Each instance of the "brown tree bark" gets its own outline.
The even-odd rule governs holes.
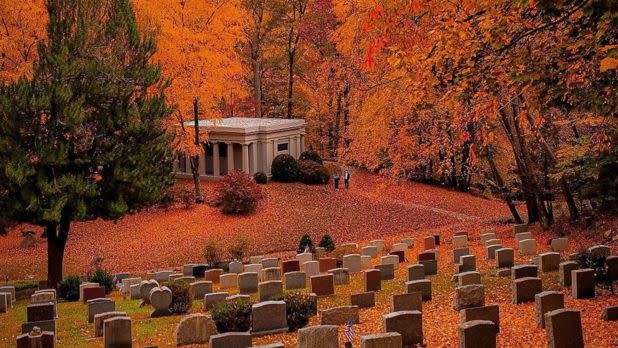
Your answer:
[[[64,252],[70,227],[70,220],[63,218],[59,225],[53,224],[46,226],[45,231],[47,236],[48,250],[48,270],[47,283],[50,288],[57,288],[63,278],[63,264]]]
[[[503,178],[498,169],[493,158],[493,154],[491,149],[487,149],[486,158],[491,170],[493,176],[496,183],[498,187],[501,192],[502,198],[505,200],[514,219],[515,223],[520,224],[524,222],[519,214],[515,205],[513,201],[509,195],[506,195],[505,183]]]
[[[199,163],[200,155],[190,156],[190,163],[191,169],[195,190],[195,199],[196,203],[203,203],[203,198],[201,194],[200,176],[199,169]],[[193,101],[194,121],[194,127],[195,137],[194,141],[195,145],[200,145],[199,131],[198,108],[198,100],[196,96]]]

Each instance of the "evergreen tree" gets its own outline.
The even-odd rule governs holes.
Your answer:
[[[172,159],[169,136],[161,122],[173,112],[163,92],[168,83],[161,78],[159,67],[148,62],[156,50],[154,38],[140,36],[134,13],[129,0],[47,0],[49,20],[46,41],[39,44],[39,58],[35,65],[32,80],[22,79],[10,85],[0,87],[0,220],[30,223],[44,227],[48,242],[48,283],[55,287],[61,281],[64,250],[72,222],[99,218],[116,219],[142,206],[158,202],[172,181]]]

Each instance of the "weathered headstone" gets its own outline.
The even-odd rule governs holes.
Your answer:
[[[167,286],[153,288],[150,292],[149,297],[150,302],[154,308],[150,315],[152,317],[158,317],[162,316],[171,315],[171,312],[169,308],[172,302],[172,294],[171,290]]]
[[[140,296],[142,300],[142,304],[147,305],[145,304],[150,304],[150,291],[154,288],[159,287],[159,283],[155,280],[144,280],[140,282],[139,286],[139,290]]]
[[[349,284],[350,280],[350,276],[348,270],[345,268],[335,268],[337,269],[332,269],[328,271],[328,273],[333,274],[334,280],[334,284],[337,285],[345,285]]]
[[[406,244],[406,247],[409,248],[409,249],[414,247],[414,242],[413,238],[408,237],[406,238],[402,238],[400,242]]]
[[[300,265],[301,265],[306,262],[313,261],[313,254],[311,253],[303,253],[295,255],[297,260],[298,260],[299,264]]]
[[[321,325],[342,325],[347,323],[351,320],[353,324],[357,324],[360,322],[359,317],[359,306],[339,306],[320,311]]]
[[[438,261],[434,259],[435,260],[419,260],[419,264],[423,265],[424,269],[425,275],[436,275],[438,270]]]
[[[492,245],[486,246],[486,258],[489,260],[495,259],[495,254],[496,250],[503,248],[501,244],[494,244]]]
[[[113,312],[108,312],[97,314],[94,317],[94,330],[95,334],[94,337],[102,337],[103,335],[103,324],[105,320],[116,317],[128,317],[126,313],[127,312],[115,311],[111,311]]]
[[[561,252],[567,250],[568,246],[568,238],[564,237],[562,238],[553,238],[550,243],[552,251],[557,252]]]
[[[279,259],[277,258],[265,258],[261,260],[262,267],[265,268],[272,268],[279,267]]]
[[[381,264],[383,265],[392,264],[394,269],[398,269],[400,261],[399,256],[395,255],[385,255],[387,256],[382,256],[380,259]]]
[[[488,233],[483,233],[480,235],[481,243],[486,246],[486,242],[489,240],[493,239],[497,239],[495,232],[486,232]]]
[[[581,320],[581,315],[579,310],[571,309],[556,309],[545,314],[545,325],[548,344],[548,348],[583,348],[584,344]]]
[[[252,327],[251,331],[252,335],[257,336],[282,332],[286,332],[288,329],[286,311],[286,305],[284,301],[265,301],[252,305]]]
[[[238,274],[236,273],[228,273],[226,274],[222,274],[220,277],[220,286],[219,284],[220,289],[224,289],[237,288],[238,286]]]
[[[320,273],[319,262],[317,261],[311,261],[301,264],[301,270],[304,271],[309,278],[312,276],[321,274]]]
[[[212,319],[201,313],[195,313],[184,316],[177,325],[175,333],[176,337],[176,345],[179,346],[194,344],[205,344],[209,342],[210,336],[217,334],[217,329]]]
[[[184,276],[193,276],[193,267],[197,265],[198,264],[186,264],[184,265],[183,266],[183,270],[182,272]]]
[[[337,268],[337,259],[330,257],[323,257],[318,259],[319,267],[319,272],[322,273],[328,272],[328,270],[332,269]]]
[[[609,279],[613,280],[614,281],[618,280],[618,256],[610,256],[606,258],[607,272]]]
[[[46,332],[41,330],[41,329],[37,327],[27,333],[24,333],[16,337],[16,342],[17,348],[51,348],[55,347],[55,334],[52,332]]]
[[[497,331],[494,323],[487,320],[471,320],[473,321],[468,321],[461,324],[458,329],[459,345],[460,348],[496,348],[496,335]]]
[[[407,267],[408,273],[407,281],[419,280],[425,278],[425,274],[424,267],[422,264],[412,264]]]
[[[311,283],[311,292],[316,294],[318,296],[325,296],[334,295],[334,278],[332,274],[326,274],[324,275],[318,275],[310,277]]]
[[[245,273],[250,272],[254,272],[258,274],[258,277],[263,267],[262,266],[260,263],[254,263],[256,264],[251,263],[253,264],[248,264],[244,266],[244,271]]]
[[[361,272],[361,259],[360,254],[349,254],[343,256],[343,268],[347,268],[348,269],[350,273],[356,273]]]
[[[589,252],[593,255],[599,258],[603,257],[608,258],[611,254],[611,250],[609,246],[605,245],[597,245],[589,248],[588,249]]]
[[[232,273],[237,273],[235,274],[242,273],[244,270],[244,266],[241,262],[237,261],[233,261],[229,263],[229,272]]]
[[[252,335],[248,332],[226,332],[228,333],[218,334],[210,336],[208,348],[246,348],[252,346]]]
[[[298,271],[300,272],[289,272],[284,274],[284,278],[285,286],[286,290],[297,289],[301,289],[306,287],[306,272],[302,272]]]
[[[562,286],[567,287],[571,286],[571,272],[579,268],[579,263],[575,261],[566,261],[559,264],[559,271],[560,281],[562,285]]]
[[[378,253],[378,249],[377,246],[370,245],[372,246],[366,246],[361,249],[361,254],[364,255],[372,257],[377,257]]]
[[[406,262],[405,251],[401,250],[396,250],[398,251],[391,251],[389,254],[389,255],[398,257],[398,263],[401,263]],[[399,265],[400,264],[396,264],[397,269]]]
[[[487,320],[493,322],[498,333],[500,330],[499,305],[495,304],[496,305],[491,305],[476,307],[472,307],[464,309],[460,311],[460,315],[461,323],[476,320]]]
[[[8,293],[0,293],[0,313],[7,313],[12,304],[11,295],[11,294],[7,292]]]
[[[515,244],[518,245],[521,240],[530,239],[534,239],[531,232],[523,232],[523,233],[519,233],[515,235]]]
[[[283,291],[283,283],[279,280],[273,280],[271,281],[260,282],[258,285],[258,295],[260,301],[266,301],[275,295],[281,294]]]
[[[262,255],[254,255],[250,256],[250,264],[260,264],[262,259],[264,259],[264,256]]]
[[[542,292],[542,279],[535,277],[525,277],[517,279],[512,282],[512,296],[513,294],[512,302],[515,304],[534,301],[536,294]]]
[[[217,269],[210,269],[206,271],[205,272],[204,277],[206,281],[210,281],[214,283],[219,283],[221,274],[223,274],[223,269],[215,268]]]
[[[154,273],[154,280],[159,281],[157,282],[167,281],[169,278],[173,273],[172,271],[159,271]],[[124,279],[123,280],[124,282]]]
[[[481,284],[481,276],[480,272],[476,271],[468,271],[470,272],[465,272],[459,273],[457,278],[458,280],[458,284],[460,287],[463,286],[477,284]]]
[[[432,297],[432,291],[431,280],[427,279],[423,279],[421,280],[409,281],[405,283],[407,289],[407,293],[417,292],[421,292],[423,301],[431,301]]]
[[[100,298],[96,299],[92,299],[87,302],[88,318],[88,323],[94,323],[94,315],[107,312],[111,312],[115,311],[115,303],[112,299],[104,298]]]
[[[323,348],[339,348],[338,333],[338,329],[336,325],[319,325],[302,328],[298,332],[298,341],[297,348],[314,348],[318,347]]]
[[[490,239],[485,242],[485,247],[487,247],[495,245],[500,245],[502,244],[501,240],[496,238],[497,239]]]
[[[372,263],[372,257],[367,255],[361,255],[361,268],[364,272],[364,270],[373,268]]]
[[[460,310],[465,308],[476,307],[480,307],[485,305],[485,299],[484,286],[479,284],[474,284],[470,285],[460,286],[456,288],[455,297],[453,303],[453,310]]]
[[[229,296],[229,292],[212,292],[214,293],[209,293],[204,295],[204,310],[207,311],[211,309],[217,303],[226,301],[227,297]]]
[[[12,296],[10,296],[11,302],[15,302],[16,300],[16,291],[14,286],[0,286],[0,293],[8,293]]]
[[[571,294],[573,298],[578,299],[587,298],[591,298],[595,297],[595,288],[594,277],[595,271],[592,269],[586,268],[588,269],[580,269],[571,271]]]
[[[514,250],[511,248],[502,248],[495,251],[496,263],[496,267],[499,268],[510,268],[514,266]]]
[[[250,294],[258,292],[258,273],[254,272],[243,272],[238,275],[238,284],[239,290],[241,294]]]
[[[512,280],[515,280],[520,278],[529,277],[537,277],[538,275],[538,266],[531,264],[525,264],[523,265],[517,265],[512,268],[512,272],[511,274]]]
[[[461,248],[453,249],[453,262],[456,263],[460,263],[460,257],[466,255],[470,255],[470,252],[468,247],[465,247]]]
[[[519,242],[519,249],[521,254],[524,255],[536,255],[537,253],[537,249],[536,240],[532,239],[524,239]]]
[[[468,247],[468,240],[467,236],[463,235],[459,235],[457,236],[453,236],[452,243],[454,249],[463,248]]]
[[[131,319],[128,317],[114,317],[105,320],[103,324],[103,342],[104,348],[131,348],[132,344]]]
[[[401,348],[403,344],[401,334],[394,332],[389,332],[385,333],[368,335],[361,336],[361,348]]]
[[[476,271],[476,256],[474,255],[465,255],[460,257],[460,272]]]
[[[392,296],[391,307],[391,312],[404,311],[410,311],[414,310],[422,312],[422,293],[418,292],[410,292],[412,293],[399,294],[395,294]]]
[[[373,240],[369,242],[369,244],[376,247],[377,248],[377,252],[378,254],[382,252],[384,252],[383,251],[385,247],[385,241],[383,240]]]
[[[196,281],[198,282],[193,282],[189,284],[190,292],[192,294],[192,298],[196,300],[198,300],[203,299],[205,294],[210,293],[213,291],[213,283],[210,281]]]
[[[407,244],[403,243],[394,243],[391,248],[391,252],[396,251],[401,251],[405,252],[407,250],[408,246]]]
[[[544,317],[545,313],[558,309],[564,308],[564,295],[562,292],[554,291],[544,291],[535,295],[535,305],[536,319],[537,327],[541,328],[545,328],[545,319]]]
[[[360,307],[361,308],[375,307],[375,292],[371,291],[367,291],[369,292],[366,292],[351,294],[350,299],[351,305]]]
[[[513,227],[513,234],[515,235],[519,233],[527,232],[528,228],[527,224],[515,224]]]
[[[365,291],[370,292],[381,291],[381,279],[382,281],[381,271],[377,269],[370,269],[364,271],[364,277]]]
[[[26,316],[28,322],[35,322],[40,321],[51,320],[55,319],[55,304],[52,302],[43,302],[41,303],[35,303],[27,305]]]
[[[434,237],[435,236],[427,236],[423,238],[423,246],[424,250],[427,250],[434,249],[436,245],[436,241]]]
[[[83,290],[86,288],[93,287],[97,287],[100,285],[97,283],[88,282],[84,282],[80,284],[79,289],[79,295],[80,293],[79,301],[85,303],[83,300]],[[136,278],[127,278],[129,279],[124,279],[122,282],[121,292],[124,294],[128,294],[130,285],[135,284],[135,282],[130,282],[131,280]]]
[[[423,343],[422,315],[420,311],[400,311],[383,315],[383,332],[394,332],[399,333],[402,337],[403,346],[412,346]]]
[[[261,281],[281,280],[281,268],[277,267],[270,267],[268,268],[263,268],[261,271],[261,278],[260,276]]]
[[[375,268],[379,270],[381,275],[381,279],[384,280],[390,280],[394,279],[394,272],[395,266],[391,263],[386,263],[388,264],[384,264],[376,265]]]
[[[548,272],[555,271],[559,270],[560,258],[560,253],[556,252],[548,252],[539,254],[539,267],[542,272]]]
[[[299,260],[287,260],[282,262],[282,266],[281,271],[284,274],[290,272],[295,272],[300,271],[300,265]]]

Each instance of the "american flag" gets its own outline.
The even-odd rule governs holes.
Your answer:
[[[351,342],[352,341],[354,337],[353,324],[352,320],[349,320],[345,326],[344,330],[344,334],[348,341],[349,342]]]

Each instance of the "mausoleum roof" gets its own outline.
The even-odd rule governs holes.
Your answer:
[[[198,126],[208,128],[209,131],[222,132],[237,132],[241,133],[264,132],[274,131],[286,129],[300,128],[305,126],[305,121],[301,119],[260,118],[230,117],[221,119],[199,120],[198,122]],[[187,127],[193,126],[194,122],[192,121],[188,121],[183,123]]]

